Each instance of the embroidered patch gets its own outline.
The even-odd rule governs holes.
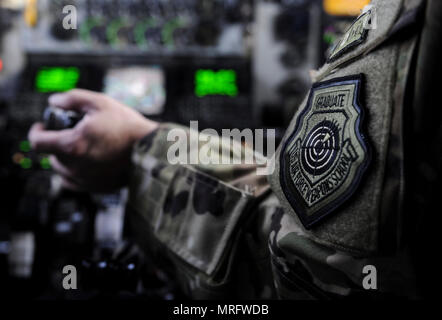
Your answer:
[[[370,157],[368,146],[361,131],[361,126],[363,118],[363,111],[359,101],[360,92],[363,79],[362,74],[350,77],[338,78],[328,81],[314,84],[310,92],[307,104],[298,118],[293,134],[288,138],[281,152],[280,161],[280,181],[284,194],[305,227],[308,229],[334,211],[354,193],[360,182],[362,175],[366,171]]]
[[[369,30],[367,26],[371,23],[372,11],[370,10],[358,17],[353,23],[333,50],[328,59],[327,62],[331,62],[335,60],[341,56],[345,53],[354,48],[365,41]]]

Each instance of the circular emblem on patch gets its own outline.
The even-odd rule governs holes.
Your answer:
[[[302,150],[301,161],[306,171],[313,175],[320,175],[327,171],[334,163],[339,151],[340,146],[339,141],[339,126],[335,122],[325,119],[310,130],[302,144]]]
[[[361,74],[353,77],[339,78],[313,85],[307,104],[298,118],[294,131],[286,141],[281,152],[280,161],[280,181],[284,194],[305,227],[310,228],[345,202],[356,190],[359,185],[361,178],[368,166],[370,156],[367,144],[361,131],[363,116],[363,111],[359,101],[359,97],[363,79]]]

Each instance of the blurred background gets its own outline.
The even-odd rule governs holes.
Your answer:
[[[172,281],[139,251],[125,225],[124,208],[128,190],[120,190],[112,194],[94,194],[69,192],[61,189],[59,178],[51,172],[48,155],[34,153],[26,136],[31,124],[41,119],[49,94],[79,88],[104,92],[155,120],[189,124],[189,120],[199,120],[199,128],[268,128],[275,129],[277,142],[281,139],[286,126],[310,87],[310,72],[323,64],[329,52],[369,0],[58,0],[0,0],[0,298],[41,299],[92,299],[106,297],[129,299],[173,299],[181,296]],[[61,287],[63,265],[77,266],[79,289],[66,291]]]

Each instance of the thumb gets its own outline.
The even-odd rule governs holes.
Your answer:
[[[86,113],[90,111],[100,109],[100,99],[103,97],[98,93],[81,89],[75,89],[64,93],[60,93],[54,94],[49,97],[48,101],[50,105],[64,109],[74,110]]]
[[[75,146],[76,139],[78,141],[78,136],[74,134],[74,129],[69,129],[57,131],[47,131],[42,123],[37,123],[33,125],[28,134],[28,138],[31,143],[32,149],[38,152],[50,153],[57,154],[70,154]]]

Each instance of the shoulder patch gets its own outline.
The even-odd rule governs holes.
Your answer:
[[[329,57],[327,62],[332,62],[347,52],[364,42],[368,34],[368,30],[367,25],[369,25],[371,21],[372,11],[370,10],[358,17],[353,23],[335,47]]]
[[[280,158],[280,180],[283,192],[304,226],[308,229],[333,212],[347,200],[355,191],[370,161],[370,154],[368,145],[361,131],[361,127],[363,119],[363,110],[359,102],[360,92],[363,80],[363,74],[354,76],[334,79],[314,84],[310,92],[307,104],[299,116],[293,132],[283,146]]]

